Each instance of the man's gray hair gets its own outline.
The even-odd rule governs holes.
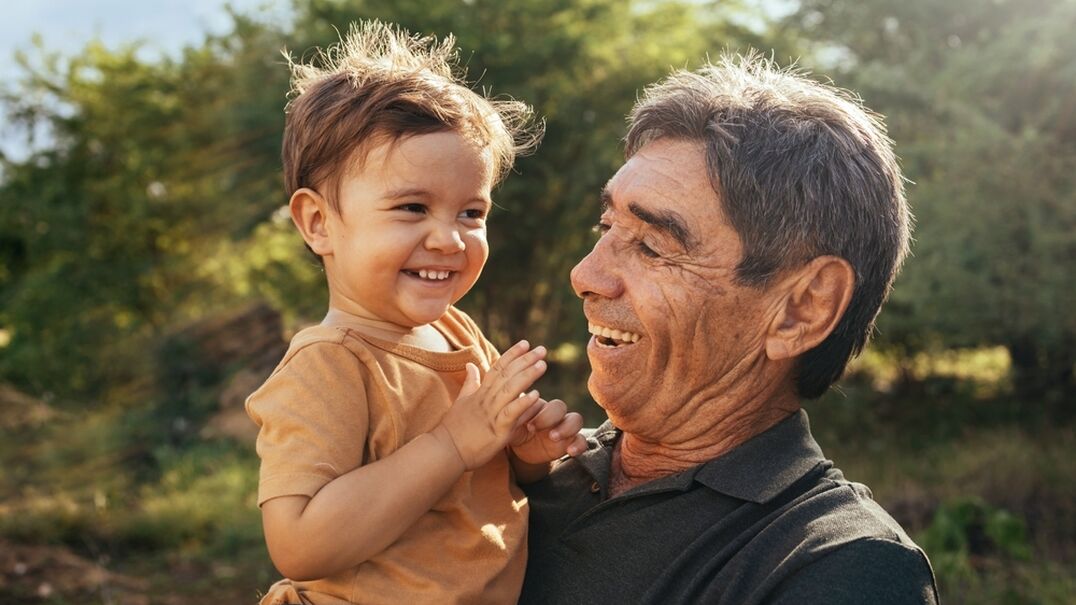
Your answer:
[[[823,343],[799,357],[796,382],[800,397],[818,398],[841,376],[848,361],[862,350],[871,334],[876,316],[908,251],[911,216],[903,192],[903,178],[881,118],[864,107],[858,98],[844,90],[810,80],[796,71],[778,68],[772,60],[753,53],[743,56],[727,56],[696,71],[676,71],[666,79],[647,88],[630,115],[626,146],[627,158],[651,141],[663,139],[696,140],[704,145],[710,181],[722,205],[722,210],[742,240],[744,254],[735,277],[742,284],[762,289],[784,270],[797,267],[821,255],[833,255],[846,259],[855,270],[855,287],[849,307],[833,333]]]

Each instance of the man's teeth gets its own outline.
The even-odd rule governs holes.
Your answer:
[[[626,342],[635,343],[640,339],[640,335],[631,332],[612,329],[594,324],[588,324],[589,332],[594,335],[610,339],[621,342]]]
[[[416,272],[422,279],[442,280],[447,279],[451,273],[450,271],[440,271],[421,269]]]

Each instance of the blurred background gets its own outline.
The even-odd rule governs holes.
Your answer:
[[[255,500],[258,463],[242,401],[273,368],[294,330],[320,319],[327,300],[322,276],[287,219],[278,158],[289,74],[280,50],[301,56],[332,42],[355,19],[377,17],[425,34],[456,34],[470,82],[532,103],[548,124],[544,144],[498,190],[490,224],[491,260],[478,286],[461,302],[499,347],[525,336],[555,352],[541,391],[568,400],[594,426],[603,418],[586,394],[585,322],[567,281],[570,268],[591,247],[600,188],[622,162],[624,117],[642,86],[722,52],[756,48],[856,92],[886,119],[908,178],[908,194],[918,221],[913,252],[879,321],[875,342],[834,391],[807,407],[822,448],[851,478],[871,485],[877,498],[929,552],[946,603],[1072,603],[1076,589],[1076,296],[1072,267],[1076,251],[1076,8],[1074,0],[742,0],[345,0],[82,2],[52,0],[5,7],[0,75],[0,471],[0,603],[251,603],[277,577],[264,548]]]

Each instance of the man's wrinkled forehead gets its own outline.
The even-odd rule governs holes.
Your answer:
[[[602,214],[608,211],[631,213],[630,215],[676,241],[686,251],[690,251],[699,243],[688,219],[676,209],[678,201],[674,194],[675,190],[671,177],[658,170],[639,169],[629,161],[605,186],[601,193]]]

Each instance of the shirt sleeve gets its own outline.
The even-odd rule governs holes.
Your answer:
[[[765,602],[769,605],[798,605],[804,603],[826,603],[832,605],[850,605],[864,603],[875,605],[936,605],[939,600],[932,570],[924,553],[916,547],[891,540],[866,538],[848,544],[809,564],[781,582]]]
[[[369,427],[369,412],[360,361],[345,345],[331,342],[316,342],[300,349],[247,400],[247,412],[260,427],[256,447],[261,460],[258,500],[259,506],[271,498],[291,495],[314,496],[325,484],[363,464]]]

